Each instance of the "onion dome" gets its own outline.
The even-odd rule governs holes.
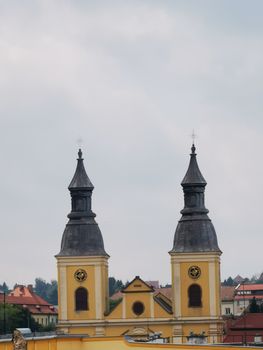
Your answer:
[[[64,231],[61,244],[61,250],[58,256],[108,256],[104,249],[103,237],[98,225],[95,220],[96,214],[92,212],[91,205],[92,207],[92,194],[94,187],[86,173],[83,161],[81,148],[78,153],[77,166],[74,176],[68,188],[71,195],[71,211],[68,215],[69,220]]]
[[[195,150],[196,150],[195,146],[193,143],[191,150],[189,167],[181,184],[183,188],[184,196],[184,207],[181,212],[182,216],[178,223],[174,238],[173,248],[169,253],[180,253],[203,252],[221,252],[218,246],[216,233],[213,225],[208,215],[208,210],[205,206],[205,194],[204,196],[206,182],[198,166]]]

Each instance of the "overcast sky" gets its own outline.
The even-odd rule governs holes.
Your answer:
[[[183,194],[180,184],[188,167],[191,142],[190,134],[195,130],[199,166],[208,184],[206,188],[206,205],[216,230],[222,254],[222,279],[239,274],[250,277],[263,271],[262,254],[263,165],[262,161],[263,103],[262,91],[263,75],[263,2],[235,0],[127,1],[24,1],[0,0],[0,144],[1,166],[0,197],[1,226],[0,283],[6,281],[11,288],[14,283],[33,283],[36,276],[48,280],[56,278],[56,262],[54,255],[59,252],[61,239],[70,209],[70,198],[67,187],[75,171],[78,146],[77,141],[81,137],[86,170],[95,187],[93,194],[93,206],[104,240],[106,250],[111,257],[109,261],[110,274],[125,281],[139,275],[146,280],[158,280],[162,283],[170,282],[170,257],[168,252],[172,247],[174,233],[183,205]]]

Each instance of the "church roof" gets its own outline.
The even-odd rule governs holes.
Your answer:
[[[195,150],[196,150],[195,145],[193,144],[191,149],[190,160],[189,166],[184,178],[181,184],[182,186],[189,185],[197,185],[195,184],[205,185],[207,184],[200,170],[197,162]]]
[[[203,252],[221,252],[218,246],[216,233],[213,225],[207,214],[209,212],[205,206],[205,197],[204,193],[206,184],[207,184],[198,166],[194,145],[193,143],[191,150],[189,167],[181,184],[184,192],[184,207],[181,212],[182,216],[178,223],[175,233],[173,247],[170,253],[180,253]]]
[[[71,182],[68,188],[70,190],[78,189],[82,188],[89,189],[87,188],[94,189],[94,187],[89,178],[86,172],[83,161],[81,148],[79,149],[77,162],[78,161],[76,170]]]
[[[92,210],[92,193],[94,188],[85,170],[84,163],[83,165],[82,151],[79,149],[76,170],[72,180],[68,188],[72,197],[71,204],[72,206],[71,211],[68,215],[69,220],[64,231],[61,244],[61,250],[58,256],[107,256],[109,255],[105,252],[103,238],[99,227],[95,219],[96,214]]]

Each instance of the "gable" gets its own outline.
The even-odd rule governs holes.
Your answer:
[[[145,282],[138,276],[137,276],[121,291],[124,293],[131,293],[148,292],[153,292],[154,290],[152,286],[150,286]]]

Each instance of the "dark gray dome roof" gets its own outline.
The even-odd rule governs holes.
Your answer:
[[[86,222],[78,223],[72,223],[69,221],[64,231],[61,246],[61,250],[58,256],[108,256],[104,249],[104,245],[102,235],[98,225],[93,218],[93,220],[87,220]]]
[[[92,210],[92,192],[94,188],[90,180],[87,175],[83,162],[81,149],[79,152],[79,156],[76,170],[73,178],[68,188],[69,188],[72,200],[71,201],[72,208],[70,213],[68,216],[69,220],[64,231],[62,239],[60,253],[56,256],[108,256],[104,249],[103,237],[98,225],[94,219],[96,215]]]
[[[206,214],[205,218],[201,215],[188,219],[182,217],[177,226],[174,238],[173,248],[172,251],[175,252],[212,252],[216,251],[220,252],[218,245],[216,233],[213,224]]]

